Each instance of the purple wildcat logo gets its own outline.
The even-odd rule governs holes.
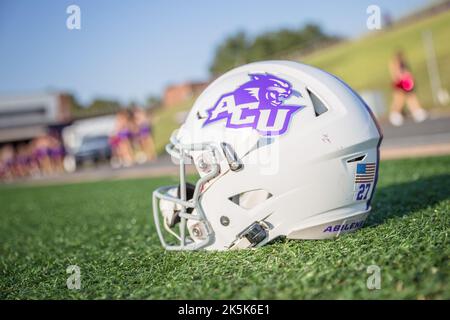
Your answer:
[[[236,128],[251,127],[263,135],[280,135],[286,132],[291,118],[294,113],[304,107],[299,105],[286,105],[282,103],[296,91],[292,90],[291,84],[282,79],[270,74],[249,74],[251,80],[245,83],[232,92],[226,93],[222,95],[212,108],[207,110],[208,116],[203,125],[204,126],[217,121],[226,119],[226,128]]]

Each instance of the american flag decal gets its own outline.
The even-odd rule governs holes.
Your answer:
[[[358,163],[356,168],[355,183],[369,183],[374,181],[376,168],[375,163]]]

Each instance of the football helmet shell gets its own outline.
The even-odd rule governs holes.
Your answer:
[[[377,182],[379,158],[379,148],[382,138],[380,129],[368,106],[349,86],[335,76],[312,66],[288,61],[264,61],[241,66],[224,74],[209,85],[195,102],[183,125],[173,134],[166,150],[178,162],[180,169],[180,185],[157,188],[153,194],[153,214],[160,241],[167,250],[213,249],[218,250],[257,247],[279,237],[294,239],[322,239],[335,237],[361,228],[371,208],[370,204]],[[200,177],[194,186],[186,182],[186,164],[194,164]]]

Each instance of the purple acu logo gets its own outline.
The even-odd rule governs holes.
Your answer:
[[[203,125],[203,127],[214,122],[226,119],[226,128],[239,128],[250,127],[256,130],[262,135],[281,135],[285,133],[288,127],[291,118],[294,113],[304,107],[300,105],[287,105],[282,103],[292,95],[301,95],[293,90],[291,84],[285,80],[270,74],[248,74],[251,80],[245,83],[233,91],[222,95],[212,108],[207,110],[208,116]]]

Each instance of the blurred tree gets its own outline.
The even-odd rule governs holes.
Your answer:
[[[151,95],[146,99],[146,103],[145,107],[148,109],[153,109],[159,107],[161,105],[161,101],[160,97],[152,95]]]
[[[238,33],[229,37],[218,47],[216,51],[214,60],[210,68],[210,72],[214,75],[220,74],[235,66],[248,62],[247,53],[250,45],[250,41],[244,31],[239,31]]]
[[[303,27],[298,29],[282,29],[278,31],[264,33],[257,36],[252,40],[242,31],[225,39],[223,43],[218,46],[212,63],[210,69],[211,75],[217,76],[239,65],[255,61],[262,60],[280,58],[295,51],[299,51],[307,49],[313,49],[322,44],[339,40],[339,37],[326,34],[318,25],[312,24],[308,24]]]
[[[118,101],[105,99],[94,99],[88,108],[93,114],[103,114],[114,113],[120,110],[121,109],[121,105]]]
[[[84,108],[79,102],[75,96],[71,93],[66,93],[65,96],[68,100],[68,102],[70,105],[71,113],[74,114],[75,114],[80,110]]]
[[[94,99],[87,107],[81,105],[76,102],[73,110],[73,114],[75,118],[83,118],[104,115],[111,114],[115,113],[121,109],[121,105],[118,101],[105,99]]]

